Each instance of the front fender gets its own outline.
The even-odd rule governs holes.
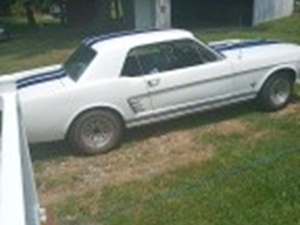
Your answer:
[[[299,77],[299,72],[298,65],[293,63],[290,63],[286,64],[281,64],[277,66],[273,67],[269,70],[268,71],[260,81],[257,86],[257,91],[260,91],[265,83],[271,76],[280,71],[287,70],[293,71],[296,75],[296,77],[300,78]]]

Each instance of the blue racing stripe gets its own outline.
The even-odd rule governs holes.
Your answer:
[[[63,78],[67,76],[66,73],[62,73],[57,75],[51,76],[50,76],[38,79],[33,79],[26,82],[21,83],[17,83],[17,89],[22,89],[27,87],[36,85],[51,81]]]
[[[18,80],[17,83],[18,84],[19,84],[30,81],[35,79],[39,79],[43,77],[46,77],[55,75],[55,74],[64,72],[64,69],[57,69],[59,70],[54,70],[50,72],[47,72],[38,74],[28,77],[23,78]]]
[[[57,72],[41,75],[38,76],[38,75],[32,77],[26,78],[28,79],[18,80],[17,83],[19,85],[21,85],[35,81],[37,81],[47,79],[49,78],[58,76],[66,72],[64,71],[61,71]]]
[[[141,34],[151,32],[162,31],[162,29],[161,29],[153,28],[155,29],[143,30],[123,31],[119,32],[111,33],[99,36],[91,37],[92,38],[87,38],[83,40],[83,44],[84,44],[90,47],[95,44],[99,42],[109,40],[115,38],[123,37],[133,35]]]
[[[248,41],[239,43],[231,44],[222,44],[209,46],[212,48],[217,51],[221,51],[219,52],[233,50],[235,49],[248,48],[261,46],[274,44],[278,44],[280,42],[275,41],[265,40],[257,40],[253,41]]]

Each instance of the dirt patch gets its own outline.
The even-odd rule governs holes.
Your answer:
[[[211,125],[208,127],[206,132],[220,136],[228,136],[236,134],[244,134],[250,131],[250,126],[246,123],[242,121],[238,120],[228,120],[230,121],[225,121],[212,125]]]
[[[46,161],[37,172],[37,179],[39,182],[39,190],[42,202],[46,206],[60,202],[67,197],[81,195],[86,192],[95,191],[100,192],[104,186],[111,185],[116,185],[140,179],[150,179],[153,177],[193,163],[200,163],[205,162],[213,157],[215,146],[202,141],[202,135],[209,133],[213,134],[221,135],[244,134],[249,132],[249,127],[246,123],[239,120],[230,120],[221,122],[203,127],[177,131],[171,131],[131,143],[127,143],[120,149],[105,155],[89,157],[78,157],[70,156],[59,162],[55,161]],[[140,128],[142,133],[146,128]]]
[[[290,104],[286,107],[286,108],[277,112],[272,113],[271,116],[271,117],[277,119],[275,118],[280,118],[288,116],[293,116],[295,115],[299,117],[300,109],[300,103],[298,102],[294,102]]]
[[[187,165],[190,163],[206,161],[210,159],[213,155],[213,146],[202,143],[196,138],[200,132],[196,130],[178,131],[168,133],[157,137],[153,137],[125,147],[119,150],[106,155],[84,158],[71,157],[61,163],[53,162],[49,162],[45,163],[43,171],[38,173],[37,177],[40,182],[39,190],[43,204],[48,205],[54,202],[59,201],[68,196],[78,193],[83,193],[94,189],[100,191],[103,186],[110,185],[115,185],[139,179],[148,179],[176,168]]]

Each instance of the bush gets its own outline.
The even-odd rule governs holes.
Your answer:
[[[24,8],[23,6],[23,2],[21,1],[17,1],[12,5],[11,10],[12,15],[17,16],[24,16],[25,14]]]

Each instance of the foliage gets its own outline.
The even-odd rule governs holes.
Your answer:
[[[0,17],[1,15],[1,9],[6,11],[10,13],[15,16],[25,15],[24,14],[24,10],[23,6],[26,1],[29,1],[27,0],[1,0],[0,3]],[[54,3],[58,1],[56,0],[30,0],[34,6],[36,11],[46,12],[48,11],[50,6]]]
[[[12,4],[14,3],[13,0],[1,0],[0,3],[0,17],[2,14],[2,16],[4,15],[5,16],[10,14],[11,13],[10,9]]]
[[[14,4],[11,5],[11,9],[13,17],[14,16],[24,16],[25,13],[24,12],[23,2],[21,1],[15,1]]]

